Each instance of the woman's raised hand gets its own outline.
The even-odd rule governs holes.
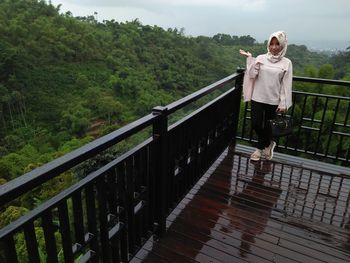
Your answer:
[[[240,54],[247,57],[251,57],[253,55],[249,52],[247,52],[241,49],[239,51]]]

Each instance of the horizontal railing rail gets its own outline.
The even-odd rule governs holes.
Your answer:
[[[24,260],[31,262],[127,262],[151,234],[164,235],[166,217],[208,167],[235,137],[238,122],[243,72],[241,71],[232,75],[165,107],[155,107],[152,113],[134,122],[22,176],[0,187],[0,203],[5,210],[13,200],[73,168],[92,159],[97,155],[147,128],[152,128],[152,136],[120,156],[84,175],[79,181],[55,196],[44,202],[21,217],[0,230],[0,261],[17,262]],[[169,127],[168,119],[171,114],[204,96],[224,86],[230,89]]]
[[[154,112],[143,117],[113,132],[95,140],[94,141],[48,163],[23,175],[0,187],[0,207],[10,201],[26,192],[31,190],[67,170],[107,149],[112,146],[138,132],[150,125],[156,122],[159,117],[157,114],[157,107]],[[167,116],[206,95],[220,88],[226,84],[236,79],[243,71],[239,71],[200,90],[166,106],[167,110],[165,114]]]
[[[152,136],[126,152],[85,174],[79,181],[25,214],[0,230],[0,261],[11,262],[20,262],[25,255],[26,261],[33,262],[45,261],[50,262],[126,262],[137,252],[151,234],[164,235],[167,216],[226,147],[237,140],[244,142],[254,142],[255,138],[250,128],[251,122],[249,104],[241,102],[241,89],[243,78],[242,70],[164,107],[155,107],[152,113],[18,178],[0,187],[0,205],[5,209],[10,206],[12,201],[54,178],[83,163],[92,160],[95,156],[146,129],[151,128]],[[294,90],[293,95],[293,105],[288,113],[294,118],[295,125],[293,134],[278,141],[278,150],[295,155],[304,155],[312,158],[325,160],[349,166],[350,146],[350,97],[323,94]],[[228,90],[169,126],[168,122],[171,115],[208,94],[227,86]],[[339,86],[350,86],[350,82],[298,77],[294,77],[294,83],[312,83]]]
[[[202,89],[174,102],[167,105],[166,107],[168,110],[168,114],[170,114],[184,107],[192,102],[197,100],[206,95],[220,88],[221,88],[228,83],[232,82],[232,79],[236,79],[241,73],[242,75],[244,71],[243,69],[239,69],[238,68],[237,73],[230,75],[225,78],[218,81]]]
[[[302,83],[311,83],[319,85],[318,89],[322,91],[322,87],[326,85],[332,85],[334,94],[337,94],[337,87],[340,86],[346,87],[350,86],[350,82],[346,81],[319,79],[303,77],[293,77],[294,85],[298,84],[298,88],[303,88],[303,91],[293,90],[293,104],[286,114],[293,118],[294,124],[293,133],[289,136],[277,139],[277,149],[287,154],[303,156],[309,158],[337,164],[345,166],[350,166],[350,97],[328,94],[322,94],[314,92],[306,92],[307,88],[301,86]],[[256,143],[256,138],[251,128],[250,104],[246,103],[242,105],[242,113],[237,138],[242,142]],[[315,86],[310,88],[315,91]]]
[[[304,77],[294,76],[293,79],[293,81],[303,82],[312,83],[324,84],[329,85],[346,86],[350,87],[350,83],[349,81],[337,80],[328,79],[318,78]]]
[[[113,132],[95,140],[65,155],[54,160],[15,179],[0,187],[0,207],[10,201],[42,184],[75,166],[105,150],[156,122],[159,116],[152,114],[148,114],[148,115],[129,124]]]

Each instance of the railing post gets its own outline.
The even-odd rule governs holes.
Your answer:
[[[240,107],[242,96],[243,82],[245,69],[244,68],[240,68],[238,67],[236,71],[239,75],[236,79],[235,82],[235,88],[239,91],[239,95],[235,97],[235,101],[233,103],[233,108],[234,106],[233,113],[233,131],[232,131],[234,135],[232,139],[231,146],[235,146],[236,144],[236,140],[239,122],[240,110],[241,107]]]
[[[156,196],[155,213],[156,213],[155,217],[158,224],[156,231],[157,235],[161,236],[165,234],[166,224],[166,206],[167,202],[166,197],[167,173],[167,169],[169,160],[168,155],[168,125],[167,108],[159,106],[152,109],[152,113],[155,115],[160,115],[160,118],[153,125],[153,138],[157,139],[156,148],[154,159],[155,165]]]

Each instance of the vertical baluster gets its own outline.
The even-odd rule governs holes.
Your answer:
[[[7,263],[18,263],[18,261],[15,244],[14,240],[12,235],[4,238],[2,242],[1,242],[3,246],[5,254],[5,258]]]
[[[73,213],[74,219],[75,239],[76,241],[79,245],[83,246],[85,242],[84,237],[84,230],[83,211],[82,205],[81,192],[77,191],[73,194],[72,198],[73,202]]]
[[[337,200],[337,202],[340,196],[341,190],[342,192],[342,187],[344,179],[344,177],[340,177],[339,187],[338,188],[336,198]]]
[[[245,157],[245,167],[244,165],[245,169],[244,174],[247,175],[248,175],[250,160],[248,156],[246,159]],[[241,154],[240,156],[240,164],[241,162]]]
[[[294,165],[293,167],[292,165],[290,174],[289,178],[288,185],[291,185],[293,175],[294,169]]]
[[[304,170],[302,167],[300,170],[299,178],[297,182],[298,185],[297,186],[298,189],[300,189],[301,181],[303,176]],[[294,200],[292,214],[294,214],[298,200],[297,198],[294,198]]]
[[[34,263],[40,262],[40,258],[38,250],[38,245],[33,222],[29,222],[24,225],[24,232],[26,243],[27,250],[28,254],[28,258],[29,262]]]
[[[186,166],[186,171],[187,169],[186,175],[188,179],[187,182],[187,189],[189,189],[194,183],[198,179],[195,174],[193,168],[193,161],[192,163],[193,155],[193,151],[192,144],[193,134],[194,130],[192,125],[189,125],[186,136],[185,135],[186,145],[186,162],[185,160]]]
[[[334,176],[330,176],[330,181],[328,186],[327,193],[328,196],[331,195],[331,189],[333,184]]]
[[[92,234],[93,236],[91,242],[90,248],[97,254],[94,258],[93,256],[92,262],[97,263],[100,256],[99,252],[98,235],[97,230],[96,213],[97,215],[96,210],[95,197],[93,184],[88,184],[85,190],[86,202],[87,218],[88,232]]]
[[[173,204],[177,202],[180,190],[180,178],[182,170],[181,163],[182,153],[181,136],[181,132],[178,132],[179,129],[176,129],[176,132],[173,134],[176,134],[177,148],[176,157],[176,161],[177,173],[175,177],[174,178],[174,198],[172,201],[171,206],[173,206]]]
[[[130,158],[126,160],[126,204],[127,218],[128,240],[129,253],[134,254],[135,250],[135,227],[134,206],[134,188],[133,167],[133,160],[134,159]]]
[[[349,127],[350,123],[348,125],[348,122],[350,114],[350,100],[348,103],[347,111],[345,117],[343,127],[344,125],[344,129],[345,127]],[[348,162],[350,158],[350,144],[348,148],[349,149],[344,149],[347,154],[348,155],[344,156],[345,162]]]
[[[300,140],[301,136],[301,132],[304,118],[303,116],[305,116],[305,112],[306,104],[308,96],[309,95],[304,95],[304,100],[302,108],[301,115],[300,115],[301,117],[300,122],[298,127],[297,138],[299,138],[299,140],[295,140],[295,145],[294,150],[297,151],[298,149],[298,143]],[[304,142],[302,142],[302,147],[304,146]],[[306,145],[305,146],[306,148]]]
[[[313,171],[309,170],[309,174],[307,182],[306,193],[304,197],[303,204],[301,212],[301,216],[304,216],[304,212],[305,208],[308,198],[307,198],[309,194],[310,188],[310,184],[312,176],[312,172]]]
[[[271,182],[274,182],[275,180],[276,173],[272,172],[271,175]],[[278,174],[283,175],[284,173],[284,168],[285,168],[283,164],[282,164],[281,168],[281,172]]]
[[[331,124],[331,128],[329,132],[328,138],[327,145],[325,153],[326,158],[327,157],[329,153],[329,148],[331,144],[331,140],[334,130],[334,128],[337,116],[340,100],[341,99],[337,99],[337,103],[335,108],[334,113],[333,119]]]
[[[50,210],[49,210],[43,214],[42,221],[42,225],[44,232],[45,242],[47,257],[47,262],[58,263],[56,242],[54,234],[55,234],[55,229],[53,224],[52,215]]]
[[[134,190],[136,193],[140,193],[141,191],[141,180],[142,180],[141,176],[140,159],[140,150],[133,155],[133,158],[132,175],[134,182]]]
[[[298,188],[301,188],[301,185],[300,187],[303,178],[304,172],[305,171],[304,168],[301,168],[300,177],[299,175],[298,184]]]
[[[326,200],[324,200],[323,205],[323,207],[321,215],[321,220],[319,221],[324,222],[324,220],[326,212]],[[327,193],[325,194],[329,195],[331,185],[331,181],[333,177],[330,177],[330,182],[329,180],[328,182],[328,186]],[[328,177],[329,179],[329,176],[327,176]]]
[[[238,156],[236,155],[234,155],[234,161],[238,158],[238,159],[237,163],[238,162],[237,166],[236,170],[237,169],[236,171],[232,171],[233,178],[232,178],[234,181],[234,187],[233,191],[236,192],[237,192],[238,186],[238,178],[241,171],[240,172],[241,168],[241,157],[243,157],[239,154]],[[234,164],[233,167],[233,168],[236,167]]]
[[[279,173],[278,183],[278,187],[281,188],[281,184],[283,175],[283,173]],[[275,164],[273,161],[272,166],[271,172],[272,176],[272,177],[276,174],[275,171],[276,162]],[[293,171],[293,166],[291,166],[291,171]],[[272,182],[270,182],[271,187],[272,186]],[[291,178],[291,173],[290,176]]]
[[[190,150],[190,172],[192,175],[192,183],[195,183],[199,178],[199,174],[197,173],[196,164],[196,155],[197,155],[195,147],[194,147],[192,143]],[[193,136],[191,140],[191,142],[193,142],[195,137]]]
[[[349,100],[348,105],[347,112],[346,113],[343,126],[346,127],[347,125],[348,119],[349,121],[350,111],[350,102]]]
[[[155,158],[156,142],[153,141],[148,150],[149,157],[148,158],[149,173],[148,194],[148,223],[149,227],[153,227],[152,226],[156,220],[155,219],[155,211],[156,197],[155,176]],[[173,183],[172,182],[174,175],[174,166],[170,165],[168,169],[173,169],[171,174],[170,172],[169,175],[171,175],[169,183]],[[169,194],[168,196],[172,197],[172,188],[169,188]],[[174,159],[170,157],[170,160],[174,161]],[[171,153],[172,152],[172,148],[170,148]],[[172,200],[170,197],[168,201]]]
[[[322,115],[321,122],[317,138],[317,141],[315,146],[314,155],[317,155],[320,144],[320,140],[323,130],[322,131],[324,123],[327,110],[329,99],[327,96],[325,104],[323,107],[323,110]]]
[[[177,194],[177,201],[180,201],[180,199],[183,195],[184,192],[187,187],[188,182],[187,165],[187,158],[186,139],[186,131],[188,128],[188,123],[186,122],[182,124],[181,133],[181,140],[180,138],[181,144],[181,158],[179,164],[181,168],[181,174],[179,178],[179,191]]]
[[[348,162],[350,159],[350,144],[346,151],[347,153],[345,160],[345,162]]]
[[[312,109],[311,120],[311,127],[314,128],[313,125],[314,127],[315,119],[315,115],[318,109],[317,108],[319,96],[315,95],[314,101]],[[312,146],[308,142],[307,145],[309,145],[309,149],[307,150],[310,150],[310,153],[312,149],[311,148]],[[319,134],[320,131],[320,130],[321,129],[317,128]],[[311,130],[310,133],[311,133],[315,130]],[[316,136],[312,136],[313,139]]]
[[[177,178],[176,178],[178,170],[178,162],[177,160],[179,155],[178,154],[178,148],[179,146],[177,142],[178,140],[178,136],[173,131],[169,132],[169,141],[173,142],[169,145],[169,178],[167,182],[167,192],[169,192],[168,197],[169,195],[169,199],[167,203],[167,207],[172,207],[174,202],[176,199],[176,182]],[[156,150],[156,147],[153,147],[153,154]],[[156,180],[153,176],[152,180]]]
[[[110,213],[114,216],[116,217],[118,213],[118,207],[117,194],[116,169],[113,169],[106,174],[106,175],[108,191],[106,191],[107,193],[106,199]]]
[[[202,132],[198,129],[194,129],[192,144],[193,142],[193,152],[194,164],[195,168],[194,169],[194,173],[196,174],[196,178],[200,178],[199,177],[201,174],[201,167],[200,169],[201,160],[199,150],[200,145],[199,144],[200,132]],[[195,123],[194,126],[196,125]]]
[[[311,119],[312,123],[313,124],[315,117],[316,112],[318,111],[317,108],[317,107],[319,96],[315,95],[314,101],[312,109],[313,110],[311,115]]]
[[[148,157],[148,153],[149,147],[145,147],[140,153],[140,164],[139,162],[140,175],[141,181],[140,182],[142,186],[142,191],[146,191],[143,194],[143,198],[142,198],[145,202],[145,208],[143,212],[142,213],[142,218],[140,224],[140,233],[142,237],[146,237],[147,236],[149,212],[149,200],[148,196],[149,186],[149,176]]]
[[[245,139],[244,135],[246,134],[245,132],[247,120],[248,120],[247,114],[248,110],[248,102],[244,103],[244,108],[242,121],[243,121],[241,129],[241,136],[238,137],[241,139]]]
[[[240,82],[238,82],[237,85],[239,85],[240,90],[238,93],[232,94],[233,97],[235,102],[230,104],[228,104],[230,108],[232,107],[230,114],[228,117],[232,123],[231,131],[227,131],[230,133],[229,135],[231,139],[231,145],[234,146],[236,145],[236,140],[239,127],[240,118],[241,112],[241,95],[240,95],[242,90],[241,88],[243,84]]]
[[[332,177],[331,175],[330,180],[327,192],[327,196],[332,196],[331,191],[332,188],[334,184],[333,182],[335,177],[333,175]],[[331,213],[327,211],[327,213],[331,214]],[[333,207],[334,210],[335,206],[335,204]],[[330,223],[330,225],[332,221],[331,219]]]
[[[315,131],[312,129],[308,130],[307,131],[307,135],[305,147],[305,153],[311,151],[312,143],[310,143],[310,138],[314,138],[314,136],[312,136],[312,133]],[[311,121],[310,127],[313,128],[315,120],[315,114],[317,110],[318,95],[314,99],[311,115],[310,119]],[[320,131],[319,128],[318,131]]]
[[[120,235],[119,233],[117,234],[111,238],[110,243],[111,241],[111,254],[112,262],[120,262],[120,252],[119,235]],[[119,225],[124,228],[125,226],[120,223]],[[121,231],[123,231],[122,229]]]
[[[118,211],[117,190],[116,176],[116,172],[114,169],[107,173],[107,183],[108,187],[107,196],[109,210],[112,215],[112,220],[111,224],[114,226],[117,222]],[[119,262],[120,258],[119,247],[119,238],[118,240],[119,235],[117,235],[110,240],[111,244],[111,254],[113,262]]]
[[[285,200],[283,206],[284,206],[283,208],[286,213],[287,213],[288,200],[290,192],[290,187],[287,187],[287,190]],[[288,186],[291,186],[292,184],[292,179],[294,171],[294,167],[292,165],[290,175],[289,177]],[[282,173],[281,175],[283,176]]]
[[[127,213],[126,192],[125,171],[125,163],[123,162],[117,165],[117,177],[118,197],[118,201],[120,204],[119,221],[123,223],[125,227],[123,229],[120,235],[120,240],[121,260],[123,262],[128,262],[128,246],[127,239],[128,241],[126,225],[127,227]]]
[[[343,177],[338,177],[336,178],[340,180],[338,186],[338,188],[336,192],[336,196],[335,203],[333,206],[332,213],[330,221],[330,224],[333,224],[334,218],[336,214],[335,214],[338,203],[339,193],[341,190],[341,186],[343,181]]]
[[[142,200],[140,195],[142,190],[141,186],[141,182],[140,163],[140,152],[136,152],[134,156],[132,171],[132,176],[134,179],[134,193],[139,195],[140,196],[136,199],[138,204]],[[136,215],[135,216],[135,226],[134,230],[135,234],[135,246],[140,247],[141,245],[141,236],[140,229],[142,214],[142,210]],[[136,205],[135,201],[133,203]]]
[[[324,175],[318,174],[319,176],[319,178],[316,190],[315,197],[313,202],[313,206],[312,210],[311,219],[315,218],[314,217],[314,212],[317,205],[317,203],[316,205],[318,195],[320,191],[321,183],[323,176]]]
[[[291,112],[290,115],[292,117],[294,116],[295,104],[297,103],[293,103],[290,111]],[[285,144],[284,148],[286,149],[288,148],[288,144],[290,136],[287,136],[285,140]],[[295,102],[296,102],[296,97],[297,97],[296,93],[293,93],[292,96],[293,97],[292,101]],[[295,126],[295,121],[294,124]]]
[[[99,218],[100,234],[100,238],[102,254],[102,258],[104,263],[111,262],[110,248],[108,232],[109,230],[107,216],[108,213],[107,208],[106,188],[106,184],[104,180],[104,179],[103,175],[97,182],[97,188],[98,210]]]
[[[184,192],[187,187],[189,182],[187,164],[188,153],[187,150],[187,144],[186,137],[188,126],[188,122],[185,122],[182,128],[181,137],[181,155],[182,157],[180,161],[181,171],[180,182],[180,186],[178,194],[178,199],[176,200],[180,201],[181,197],[182,197]]]
[[[344,136],[340,134],[338,136],[340,137],[340,141],[338,143],[336,152],[335,159],[338,160],[339,158],[339,156],[342,150],[343,142],[343,138]]]
[[[252,112],[251,107],[249,107],[250,117],[250,122],[249,137],[249,142],[255,141],[253,139],[253,131],[252,126],[253,128],[252,119]],[[247,103],[246,104],[247,106]]]
[[[324,211],[324,203],[325,202],[321,203],[319,207],[320,207],[321,212],[320,219],[319,219],[321,223],[323,221]],[[326,179],[326,176],[322,175],[322,179],[320,189],[321,187],[321,189],[325,187],[325,183],[326,184],[328,183],[324,181],[326,181],[325,177]],[[322,190],[321,193],[323,194],[325,193],[322,193]]]
[[[64,200],[59,204],[58,208],[59,216],[59,221],[60,231],[62,239],[62,243],[64,255],[65,262],[73,262],[74,258],[73,257],[72,246],[72,242],[70,233],[71,233],[70,229],[68,212],[67,201],[68,200]]]
[[[348,220],[349,217],[347,215],[349,209],[350,201],[350,190],[348,190],[348,191],[347,195],[348,194],[345,207],[343,214],[342,222],[341,223],[341,227],[342,227],[346,226],[344,225],[347,224],[349,223],[344,220]]]

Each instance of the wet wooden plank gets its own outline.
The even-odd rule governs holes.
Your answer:
[[[322,171],[310,170],[290,164],[286,161],[282,163],[272,161],[255,163],[250,163],[247,154],[233,153],[220,156],[215,165],[211,167],[167,218],[167,235],[158,241],[148,241],[144,247],[140,250],[135,259],[144,262],[305,262],[350,262],[350,230],[345,228],[348,212],[348,198],[350,191],[350,179],[338,178],[332,178],[327,174],[322,174]]]
[[[270,232],[264,229],[264,226],[259,219],[254,220],[253,218],[249,219],[243,217],[233,218],[231,216],[225,220],[221,216],[217,221],[214,214],[208,217],[206,212],[201,213],[200,202],[195,208],[192,202],[188,205],[192,206],[196,212],[197,216],[190,211],[186,214],[185,210],[174,219],[178,222],[181,220],[187,220],[191,219],[192,225],[192,229],[198,231],[198,226],[205,225],[204,217],[206,221],[210,221],[207,231],[210,231],[212,240],[218,237],[212,234],[216,231],[220,232],[222,228],[230,236],[225,238],[235,238],[243,243],[251,245],[250,253],[266,258],[272,258],[277,255],[281,258],[291,260],[291,252],[286,249],[286,246],[281,245],[282,239],[280,236],[283,224],[281,226],[280,231],[274,235],[268,233]],[[315,244],[312,249],[316,249],[317,255],[320,259],[326,258],[331,263],[334,257],[322,252],[319,248],[318,250],[319,244]],[[302,239],[301,244],[294,244],[296,245],[310,247],[310,244],[305,244],[305,239]],[[241,233],[242,229],[246,229],[247,231],[244,236],[245,240],[242,237]],[[289,235],[289,240],[295,240],[294,235]],[[215,228],[209,226],[216,224]],[[240,231],[235,229],[240,227]],[[284,243],[288,242],[287,238]],[[266,253],[270,250],[270,254]],[[262,251],[258,249],[263,249],[263,253]],[[256,233],[262,233],[257,235]],[[293,244],[293,241],[289,242]],[[312,256],[310,260],[312,261]]]

